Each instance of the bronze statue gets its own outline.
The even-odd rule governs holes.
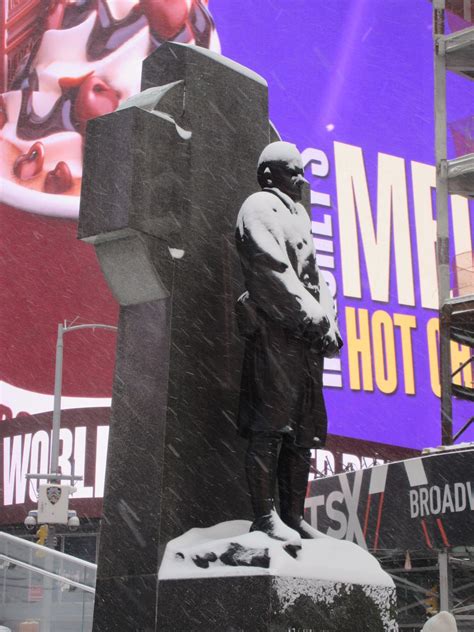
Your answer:
[[[240,331],[246,340],[238,420],[239,433],[249,440],[245,466],[255,518],[250,531],[259,530],[298,547],[301,538],[314,538],[318,533],[302,518],[310,465],[310,449],[324,446],[326,437],[327,418],[322,389],[323,359],[337,354],[342,344],[336,320],[334,303],[327,284],[320,274],[316,262],[309,215],[301,202],[305,181],[301,156],[295,146],[279,140],[268,145],[259,158],[257,176],[262,190],[249,196],[240,209],[236,229],[236,240],[247,291],[238,299],[237,310]],[[274,493],[277,479],[279,488],[280,518],[275,510]]]

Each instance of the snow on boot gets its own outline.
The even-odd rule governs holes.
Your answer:
[[[287,526],[281,519],[274,508],[270,513],[259,517],[253,522],[250,528],[251,532],[256,531],[260,531],[274,539],[282,541],[298,550],[301,549],[301,538],[299,533],[295,530]]]
[[[289,526],[293,529],[298,532],[302,539],[316,539],[328,537],[326,535],[314,528],[307,522],[302,518],[296,523],[290,523]]]

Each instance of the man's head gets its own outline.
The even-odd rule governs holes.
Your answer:
[[[273,187],[277,188],[287,195],[294,201],[300,201],[302,197],[303,184],[308,183],[304,177],[303,165],[301,156],[295,145],[284,141],[277,141],[266,146],[261,155],[258,162],[257,178],[259,183],[262,188],[269,187]]]

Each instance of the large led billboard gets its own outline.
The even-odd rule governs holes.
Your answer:
[[[295,141],[306,159],[311,180],[313,229],[320,267],[325,271],[337,300],[339,315],[346,343],[339,362],[328,363],[326,388],[331,433],[420,448],[440,442],[438,360],[437,356],[438,308],[435,238],[434,169],[434,114],[432,6],[427,2],[357,0],[353,2],[283,3],[261,2],[257,12],[247,2],[221,20],[216,19],[224,53],[241,61],[268,79],[271,118],[284,138]],[[464,198],[451,197],[450,219],[452,255],[473,251],[473,205]],[[464,79],[452,76],[448,84],[450,121],[467,120],[474,114],[473,87]],[[472,414],[472,403],[458,402],[455,408],[455,430]],[[468,348],[452,347],[455,365],[470,357]],[[474,150],[468,127],[459,133],[465,144],[465,153]],[[468,366],[463,377],[470,384],[473,374]],[[457,149],[450,135],[451,157]],[[454,29],[464,25],[452,20]],[[464,438],[474,438],[474,429]]]
[[[2,418],[51,410],[54,372],[54,345],[58,321],[116,324],[117,307],[103,279],[91,247],[76,241],[83,130],[87,118],[110,111],[139,88],[139,71],[142,58],[167,38],[209,47],[255,70],[268,81],[271,119],[283,139],[295,142],[303,155],[310,184],[314,239],[319,263],[335,297],[345,344],[340,358],[325,362],[326,399],[332,435],[417,449],[440,443],[435,199],[432,6],[427,0],[365,0],[320,2],[297,0],[224,1],[182,0],[171,2],[127,0],[57,1],[38,18],[39,32],[29,25],[32,53],[21,58],[6,81],[0,106],[2,269],[1,337],[3,353],[0,362]],[[107,406],[110,401],[115,339],[112,333],[83,331],[65,339],[63,407]],[[449,78],[450,155],[474,151],[472,139],[473,87],[454,75]],[[454,195],[449,202],[454,293],[466,291],[456,272],[456,262],[473,252],[473,203]],[[456,401],[454,409],[455,431],[472,415],[472,404]],[[469,349],[452,345],[453,365],[457,366],[469,357]],[[448,27],[458,29],[469,24],[451,13]],[[473,376],[468,366],[457,378],[470,386]],[[470,428],[463,440],[474,440],[474,428]],[[6,14],[5,27],[17,22]],[[38,2],[23,2],[38,11]]]

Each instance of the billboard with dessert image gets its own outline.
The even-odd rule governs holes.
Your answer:
[[[0,363],[0,414],[2,419],[52,410],[52,402],[56,327],[59,321],[116,324],[118,309],[101,275],[93,250],[76,239],[82,172],[83,139],[87,120],[113,111],[126,99],[140,90],[141,65],[144,58],[167,40],[202,46],[220,53],[220,45],[215,25],[206,0],[5,0],[1,14],[3,37],[0,53],[0,200],[2,299],[0,314],[0,338],[5,352]],[[89,331],[66,337],[63,394],[63,408],[109,406],[114,360],[115,335]]]
[[[220,48],[216,30],[205,0],[52,0],[40,3],[26,0],[14,3],[5,17],[6,38],[18,23],[15,17],[23,6],[30,16],[35,12],[35,20],[24,26],[31,48],[16,58],[16,65],[9,66],[0,106],[2,199],[8,204],[34,212],[59,217],[77,217],[82,171],[82,152],[85,127],[88,119],[114,111],[122,101],[140,91],[141,61],[163,42],[169,40],[207,47],[219,52]],[[4,66],[8,61],[10,51],[4,50]]]

